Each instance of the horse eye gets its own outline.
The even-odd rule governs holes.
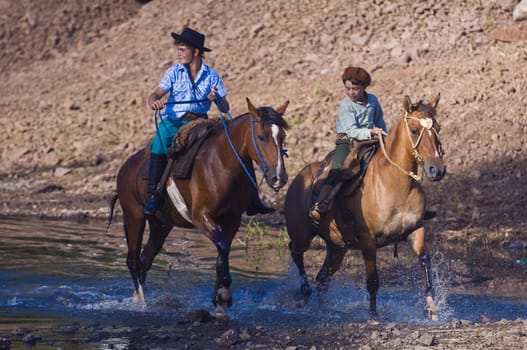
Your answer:
[[[265,137],[263,135],[259,135],[257,136],[260,141],[265,141]]]
[[[411,132],[413,135],[417,135],[418,133],[418,129],[416,128],[411,128]]]

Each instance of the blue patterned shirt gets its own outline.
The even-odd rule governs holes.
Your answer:
[[[352,101],[347,95],[340,103],[337,119],[336,128],[337,133],[345,133],[350,138],[360,141],[366,140],[371,138],[370,129],[375,126],[381,128],[386,132],[387,130],[382,109],[378,99],[372,94],[367,93],[368,102],[365,104]]]
[[[225,97],[227,92],[218,73],[209,66],[203,62],[199,72],[194,82],[192,82],[187,66],[179,63],[174,65],[167,69],[159,85],[166,92],[170,93],[164,110],[163,117],[167,117],[176,120],[182,117],[186,112],[190,112],[198,114],[205,114],[210,110],[212,103],[207,97],[213,87],[217,87],[218,93],[221,97]],[[184,102],[186,103],[173,103],[175,102]],[[187,101],[196,101],[194,102],[186,102]]]

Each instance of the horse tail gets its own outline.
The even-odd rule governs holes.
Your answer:
[[[108,225],[106,231],[107,234],[111,224],[113,217],[114,210],[116,203],[119,198],[117,193],[115,193],[110,200],[109,207],[109,214]]]

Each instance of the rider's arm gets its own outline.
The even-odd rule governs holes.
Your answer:
[[[230,108],[229,104],[227,100],[226,96],[221,97],[218,93],[218,89],[217,87],[213,87],[211,91],[207,97],[209,100],[215,102],[216,98],[216,96],[219,96],[221,100],[219,101],[218,102],[218,108],[219,108],[221,112],[225,113],[229,112]]]
[[[229,102],[227,100],[226,96],[221,98],[222,100],[220,104],[220,109],[223,113],[227,113],[229,111],[230,107]]]
[[[161,99],[164,97],[167,92],[163,89],[161,87],[157,87],[149,96],[147,100],[147,102],[150,108],[154,110],[159,110],[163,108],[165,104],[165,101]]]

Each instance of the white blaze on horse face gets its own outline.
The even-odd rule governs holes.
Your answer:
[[[278,175],[282,173],[283,166],[282,162],[281,149],[279,144],[278,137],[280,133],[280,129],[277,125],[273,124],[272,127],[272,136],[274,140],[277,147],[278,156],[277,159],[278,159],[276,172],[277,174]]]
[[[434,122],[432,118],[422,118],[424,119],[420,119],[420,125],[424,128],[425,128],[427,132],[429,137],[432,138],[433,136],[433,131],[432,126],[433,128],[433,122]],[[435,157],[437,158],[441,158],[440,153],[438,147],[437,148],[434,144],[435,152]]]
[[[434,154],[436,158],[442,158],[439,147],[438,147],[436,143],[433,143],[434,150],[435,154]],[[427,132],[429,137],[433,140],[433,128],[432,130],[431,128],[426,131]]]
[[[436,158],[441,158],[438,147],[437,147],[435,143],[433,143],[434,150],[435,154],[434,154]],[[428,130],[427,131],[428,135],[433,141],[433,133],[431,129],[430,129]]]

